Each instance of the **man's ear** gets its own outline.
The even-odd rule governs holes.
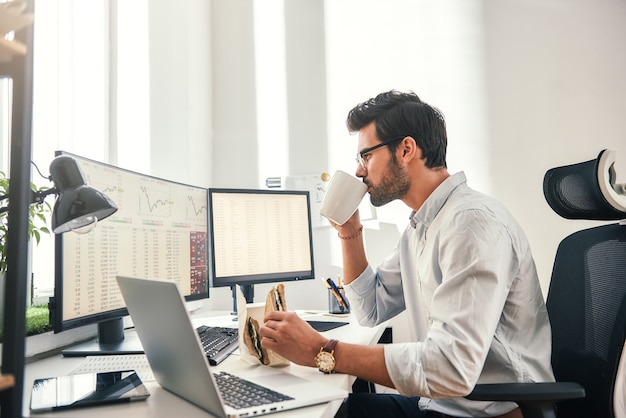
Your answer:
[[[420,159],[422,154],[421,149],[418,147],[414,138],[410,136],[406,136],[402,141],[399,147],[401,154],[400,154],[402,159],[407,162],[415,158]]]

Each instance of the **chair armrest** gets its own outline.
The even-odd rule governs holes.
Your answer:
[[[585,397],[585,390],[581,385],[571,382],[538,382],[536,383],[508,383],[486,384],[478,384],[470,394],[466,396],[467,399],[481,401],[506,401],[517,402],[542,401],[550,401],[557,402],[563,400],[581,398]]]

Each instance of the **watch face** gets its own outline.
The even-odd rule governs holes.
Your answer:
[[[320,371],[327,373],[333,372],[335,365],[335,360],[332,354],[324,351],[321,352],[316,355],[316,362],[318,367]]]

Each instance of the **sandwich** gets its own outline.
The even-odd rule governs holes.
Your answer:
[[[261,342],[261,338],[259,334],[259,326],[258,321],[253,318],[249,316],[247,319],[245,326],[244,338],[244,342],[248,349],[249,353],[257,358],[262,364],[267,365],[270,363],[269,355],[266,349],[262,347]]]
[[[265,310],[265,314],[274,311],[287,311],[285,293],[285,287],[283,283],[279,283],[268,292],[266,299]]]
[[[263,348],[261,344],[261,338],[259,334],[259,322],[251,316],[248,316],[245,324],[244,333],[244,342],[250,354],[258,359],[261,364],[268,365],[272,362],[272,355],[274,358],[278,355]],[[266,298],[265,309],[265,314],[274,311],[286,311],[285,293],[284,284],[280,283],[269,291]]]

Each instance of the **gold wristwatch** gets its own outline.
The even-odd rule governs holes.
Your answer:
[[[322,348],[321,346],[320,352],[316,355],[315,360],[317,366],[320,371],[328,374],[334,372],[336,361],[335,363],[334,352],[335,347],[338,342],[337,340],[331,339]]]

